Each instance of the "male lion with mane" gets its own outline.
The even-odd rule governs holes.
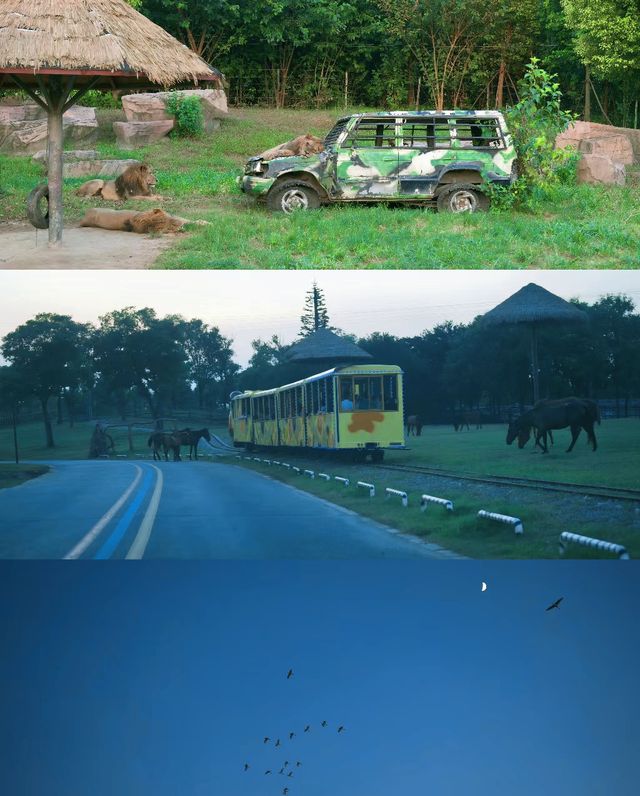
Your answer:
[[[80,196],[87,197],[96,196],[108,201],[123,201],[129,198],[134,199],[146,199],[159,200],[163,197],[152,193],[157,183],[155,176],[146,164],[138,164],[130,166],[119,176],[114,180],[108,180],[96,179],[88,181],[78,188],[75,193]]]

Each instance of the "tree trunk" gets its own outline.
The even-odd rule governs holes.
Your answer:
[[[48,396],[40,399],[46,436],[46,447],[51,448],[55,447],[54,439],[53,437],[51,420],[48,411]]]
[[[502,58],[500,63],[497,86],[496,93],[495,107],[499,109],[503,106],[503,100],[504,86],[506,70],[506,64],[504,58]]]
[[[63,412],[62,407],[63,403],[61,395],[57,395],[57,425],[63,425]]]
[[[590,69],[589,65],[586,65],[585,70],[585,88],[584,111],[584,121],[588,122],[591,121],[591,92],[590,73]]]

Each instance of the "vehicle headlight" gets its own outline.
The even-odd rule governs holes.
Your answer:
[[[258,175],[263,176],[267,173],[268,169],[268,163],[265,163],[261,158],[257,157],[249,160],[245,166],[245,175]]]

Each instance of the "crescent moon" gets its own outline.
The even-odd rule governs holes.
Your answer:
[[[484,582],[482,582],[482,583],[481,591],[483,592],[487,590],[487,584]]]

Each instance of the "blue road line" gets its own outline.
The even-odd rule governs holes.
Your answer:
[[[130,525],[137,511],[150,489],[153,475],[152,470],[147,470],[141,486],[131,504],[117,524],[113,532],[94,556],[94,560],[103,560],[110,557],[124,536]]]

